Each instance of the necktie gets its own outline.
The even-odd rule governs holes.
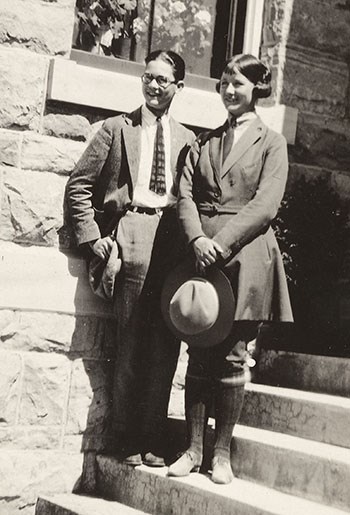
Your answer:
[[[224,137],[223,146],[223,164],[231,150],[233,144],[234,138],[234,133],[235,125],[229,125],[226,131],[226,133]]]
[[[153,157],[151,175],[149,189],[153,191],[159,195],[163,195],[166,193],[165,170],[165,153],[164,138],[163,129],[161,121],[161,118],[157,118],[157,125]]]

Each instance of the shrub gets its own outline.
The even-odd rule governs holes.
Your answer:
[[[343,353],[344,342],[341,342],[339,311],[339,283],[345,252],[349,242],[348,209],[342,202],[338,193],[331,188],[327,177],[321,177],[311,182],[302,177],[294,182],[285,196],[274,224],[275,231],[283,257],[292,301],[297,337],[302,339],[302,347],[308,352]]]

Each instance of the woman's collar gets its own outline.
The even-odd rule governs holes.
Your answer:
[[[240,116],[237,118],[232,117],[234,116],[229,116],[228,121],[229,125],[233,127],[241,126],[242,125],[246,123],[251,122],[257,118],[258,116],[256,112],[257,111],[251,111],[244,113]]]

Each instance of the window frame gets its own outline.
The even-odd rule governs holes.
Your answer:
[[[100,69],[115,71],[119,73],[124,73],[133,76],[141,76],[144,66],[142,63],[122,59],[98,54],[93,54],[89,52],[72,48],[70,54],[70,59],[80,64],[89,66]],[[246,14],[244,31],[243,46],[243,53],[249,53],[259,57],[263,23],[264,0],[247,0]],[[187,73],[186,76],[186,84],[196,88],[211,91],[215,86],[217,79],[209,77]],[[227,51],[227,55],[231,55],[233,44],[233,32],[232,28],[234,21],[233,19],[230,28],[229,39]],[[235,17],[235,5],[231,2],[231,15]]]
[[[136,108],[144,102],[140,80],[144,68],[143,64],[72,49],[70,59],[64,59],[60,57],[52,58],[49,71],[47,94],[48,100],[78,105],[105,110],[109,112],[130,112]],[[171,112],[175,119],[186,125],[203,129],[211,129],[220,125],[226,117],[226,111],[215,88],[217,79],[194,75],[187,73],[185,80],[185,87],[180,96],[182,100],[175,99],[172,105]],[[258,113],[266,124],[277,132],[282,133],[290,144],[294,144],[295,139],[298,111],[294,108],[280,104],[276,104],[270,107],[263,107],[257,106]],[[263,23],[264,1],[260,0],[247,0],[247,7],[244,34],[244,53],[250,53],[259,57]]]

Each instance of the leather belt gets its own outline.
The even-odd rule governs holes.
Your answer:
[[[234,206],[230,207],[211,205],[206,206],[202,205],[203,206],[199,205],[198,210],[200,213],[208,216],[212,216],[224,214],[231,214],[233,215],[238,213],[242,207],[243,206]]]
[[[134,206],[130,205],[129,207],[128,205],[127,211],[130,211],[134,213],[144,214],[151,215],[159,214],[163,212],[165,208],[154,208],[148,207]]]

